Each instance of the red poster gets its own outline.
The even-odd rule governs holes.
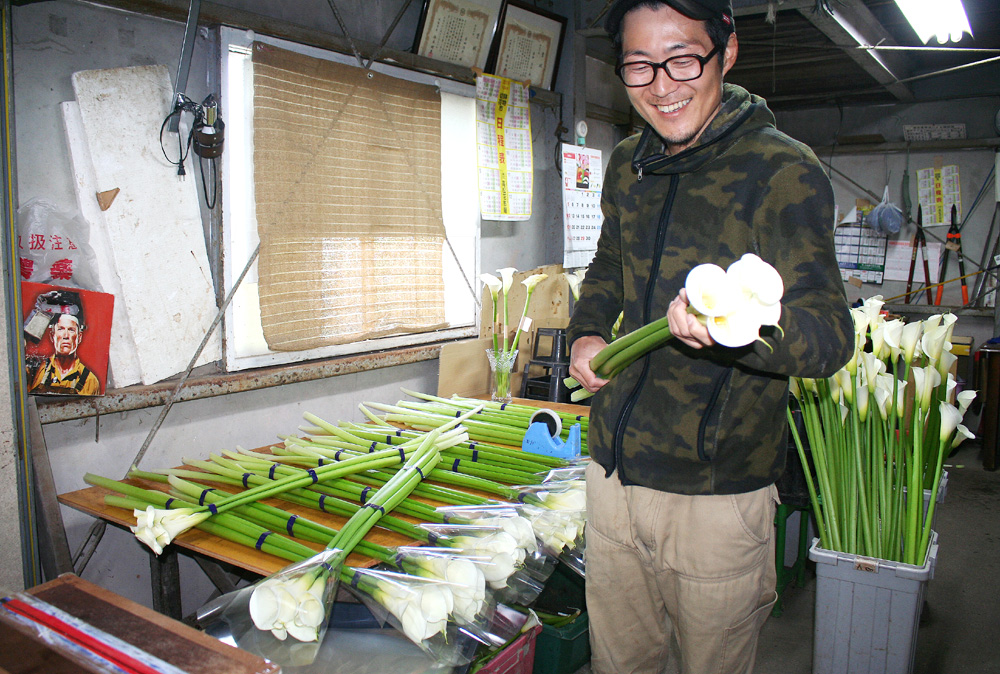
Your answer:
[[[110,294],[75,288],[28,282],[22,282],[22,314],[24,319],[25,359],[28,392],[33,394],[97,396],[105,394],[114,297]]]

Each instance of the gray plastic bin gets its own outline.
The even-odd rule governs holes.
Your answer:
[[[814,539],[808,558],[816,562],[817,579],[813,663],[813,674],[910,674],[913,669],[918,626],[927,582],[932,578],[938,549],[936,532],[932,532],[928,554],[924,565],[918,566],[829,551],[819,548],[819,539]]]

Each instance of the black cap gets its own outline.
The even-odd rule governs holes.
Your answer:
[[[658,0],[662,4],[667,5],[690,18],[698,20],[706,20],[716,17],[721,17],[727,24],[732,25],[732,0]],[[605,21],[605,29],[613,38],[619,33],[624,16],[632,9],[649,0],[617,0],[609,12]]]

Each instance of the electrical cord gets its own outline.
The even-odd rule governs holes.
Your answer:
[[[218,172],[217,161],[222,152],[224,143],[224,124],[218,113],[218,106],[214,96],[210,93],[200,105],[183,94],[178,94],[173,110],[164,118],[159,135],[159,139],[161,150],[167,162],[177,167],[177,175],[182,177],[186,175],[185,164],[193,148],[199,159],[198,163],[201,175],[201,183],[207,207],[210,211],[215,208],[218,192]],[[178,130],[178,157],[175,161],[168,155],[163,139],[163,133],[174,117],[180,118],[185,113],[190,113],[193,119],[185,141]],[[212,189],[210,194],[206,178],[205,159],[210,160],[210,166]]]

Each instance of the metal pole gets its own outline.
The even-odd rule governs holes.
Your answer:
[[[174,96],[171,103],[175,105],[180,95],[186,90],[196,35],[198,21],[200,14],[201,0],[190,0],[190,4],[175,82]],[[168,123],[168,131],[176,133],[179,129],[179,115],[173,115]]]
[[[185,371],[180,378],[134,459],[129,470],[136,469],[138,465],[173,405],[179,399],[179,394],[216,327],[221,321],[236,292],[259,255],[260,245],[258,244],[218,311]],[[106,522],[98,519],[89,530],[87,536],[78,549],[73,561],[75,571],[78,575],[82,573],[96,549],[106,529]]]
[[[23,319],[21,312],[21,290],[17,249],[16,208],[16,175],[13,90],[12,35],[12,8],[10,0],[3,0],[2,7],[2,80],[0,88],[0,145],[3,155],[2,167],[3,201],[0,212],[3,223],[3,241],[5,277],[4,289],[7,314],[8,370],[11,374],[10,385],[12,424],[18,447],[16,477],[19,506],[23,580],[26,588],[38,584],[42,580],[37,539],[36,507],[30,445],[27,433],[27,398],[24,345],[21,330]]]

